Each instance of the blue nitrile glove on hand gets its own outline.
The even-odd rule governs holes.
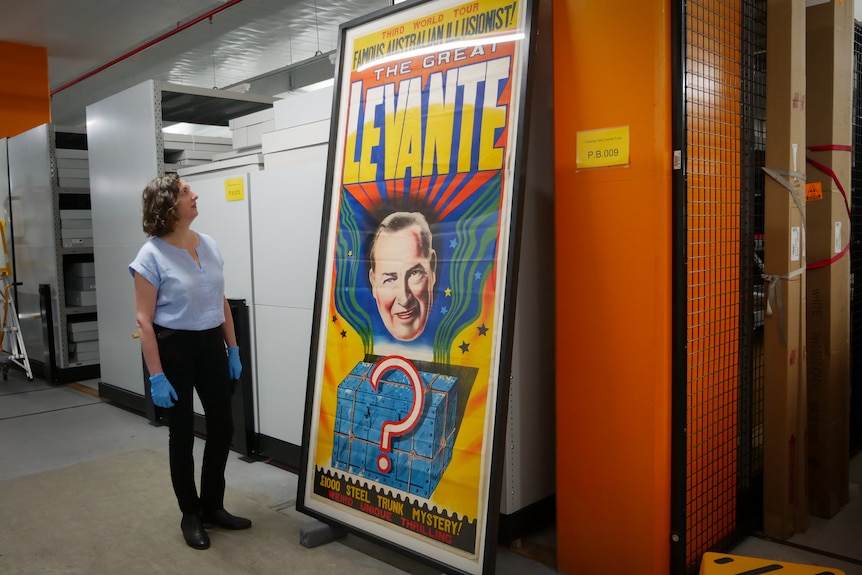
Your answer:
[[[154,404],[159,407],[168,408],[173,406],[178,397],[173,387],[164,374],[160,372],[154,375],[149,378],[151,385],[151,396]]]
[[[239,346],[233,346],[228,348],[228,354],[229,374],[231,380],[239,380],[242,372],[242,366],[239,355]]]

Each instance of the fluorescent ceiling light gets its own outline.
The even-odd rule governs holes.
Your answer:
[[[166,133],[199,136],[221,137],[232,138],[232,132],[228,126],[217,126],[196,124],[181,122],[164,127],[162,131]]]

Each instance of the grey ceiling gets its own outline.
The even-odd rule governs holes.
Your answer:
[[[228,4],[230,0],[0,0],[0,40],[46,47],[48,51],[49,81],[52,92],[52,120],[57,126],[83,127],[86,106],[148,79],[153,79],[205,88],[234,89],[245,81],[307,60],[319,52],[324,54],[336,49],[338,24],[389,5],[389,0],[240,0],[212,16],[68,88],[63,86],[196,18]]]

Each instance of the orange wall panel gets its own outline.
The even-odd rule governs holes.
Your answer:
[[[564,573],[668,573],[670,564],[671,276],[672,198],[670,0],[645,0],[621,4],[602,0],[554,0],[554,14],[557,277],[557,497],[558,569]],[[630,127],[630,166],[580,170],[576,169],[576,133],[580,131],[621,126]]]
[[[42,47],[36,47],[0,41],[0,101],[0,137],[11,137],[37,126],[50,122],[50,92],[48,74],[47,49]]]

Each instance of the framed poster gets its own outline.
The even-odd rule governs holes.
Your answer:
[[[524,178],[528,63],[533,41],[534,2],[527,0],[438,0],[406,2],[341,26],[305,416],[297,509],[307,514],[377,540],[453,573],[493,572],[511,354],[521,190]]]

